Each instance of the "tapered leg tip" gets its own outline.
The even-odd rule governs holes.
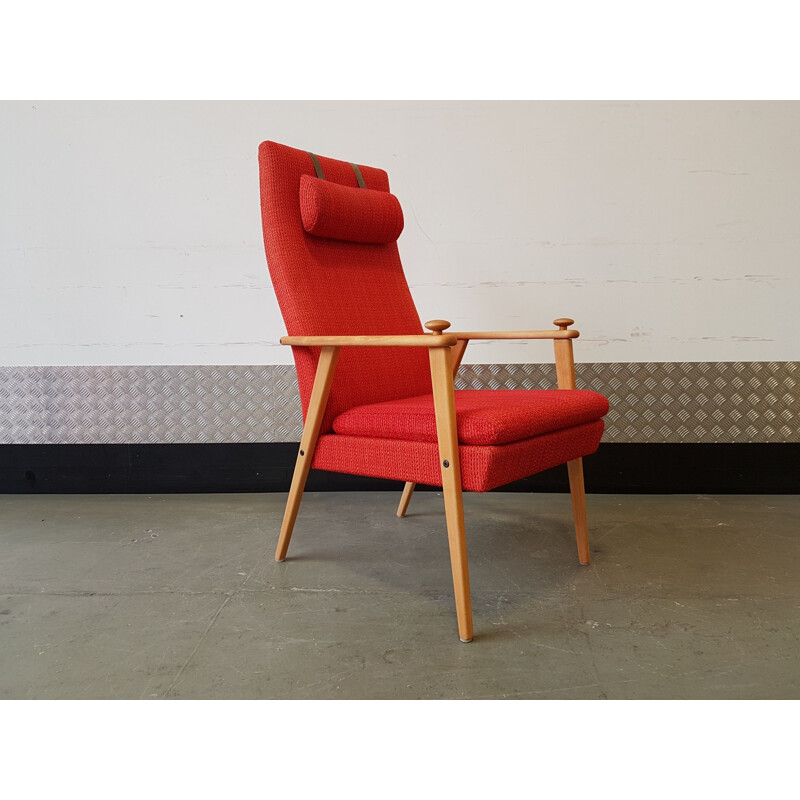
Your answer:
[[[286,560],[284,556],[284,558],[280,558],[276,557],[275,560],[276,562],[281,563],[285,561]]]
[[[469,643],[473,641],[473,638],[466,639],[464,638],[459,637],[460,641],[464,643]]]

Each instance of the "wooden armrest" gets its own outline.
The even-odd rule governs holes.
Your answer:
[[[366,335],[344,336],[285,336],[280,339],[281,344],[296,346],[373,346],[396,347],[451,347],[457,343],[457,338],[453,335],[409,334],[411,335]]]
[[[577,330],[537,330],[535,331],[501,331],[479,332],[452,332],[453,336],[460,340],[485,339],[483,340],[498,339],[571,339],[578,338],[580,334]]]
[[[486,339],[571,339],[578,338],[580,334],[577,330],[567,330],[569,325],[574,324],[574,320],[565,318],[554,319],[554,324],[560,327],[556,330],[507,331],[467,332],[449,332],[445,335],[455,336],[458,340]],[[425,323],[425,327],[437,332],[444,331],[450,324],[443,320],[433,320]]]

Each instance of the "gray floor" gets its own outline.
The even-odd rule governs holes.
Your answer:
[[[0,698],[15,698],[800,698],[800,496],[590,496],[593,565],[577,565],[568,495],[469,494],[465,500],[476,635],[471,645],[458,642],[441,495],[417,493],[405,520],[394,517],[398,495],[385,493],[319,493],[305,496],[287,561],[279,565],[272,558],[286,495],[52,496],[0,496]]]

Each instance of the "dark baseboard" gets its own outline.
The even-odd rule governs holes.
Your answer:
[[[0,445],[0,493],[136,493],[287,492],[298,447],[296,443],[230,444],[84,444]],[[597,453],[584,459],[587,492],[612,493],[800,494],[800,443],[691,444],[641,444],[603,443]],[[402,483],[313,470],[306,488],[310,491],[342,491],[401,490]],[[496,491],[533,492],[568,492],[566,470],[561,466],[502,487]]]

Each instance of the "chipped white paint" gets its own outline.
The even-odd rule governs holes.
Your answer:
[[[555,316],[573,316],[583,332],[577,356],[585,362],[688,361],[792,361],[800,359],[800,340],[792,326],[800,292],[798,208],[800,197],[800,104],[793,102],[634,102],[102,103],[0,103],[0,365],[196,364],[284,364],[291,354],[276,343],[284,328],[267,277],[261,241],[256,148],[266,138],[387,169],[407,216],[399,247],[422,318],[448,317],[458,329],[546,327]],[[471,344],[466,363],[542,362],[550,358],[547,342]]]

